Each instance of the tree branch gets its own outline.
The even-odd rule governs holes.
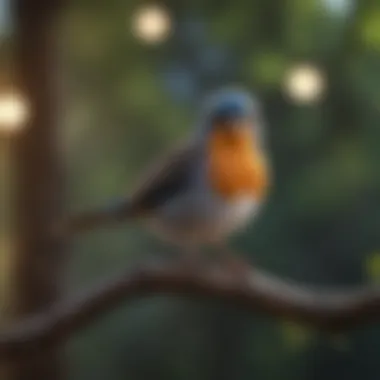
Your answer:
[[[288,318],[296,321],[313,325],[320,328],[335,330],[346,329],[362,323],[380,322],[380,287],[367,287],[350,290],[335,290],[331,289],[317,290],[282,281],[255,269],[244,278],[230,273],[208,269],[198,272],[189,272],[172,265],[155,263],[157,264],[146,264],[140,268],[131,269],[91,290],[66,301],[59,302],[48,311],[32,317],[19,323],[0,334],[0,358],[13,357],[40,351],[66,340],[71,334],[90,323],[97,317],[109,311],[123,301],[150,294],[162,293],[215,298],[266,315]]]

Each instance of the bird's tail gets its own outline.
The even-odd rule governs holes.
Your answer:
[[[93,210],[85,211],[69,217],[61,222],[54,228],[54,232],[60,235],[69,236],[84,233],[94,229],[105,227],[121,222],[128,218],[130,211],[130,205],[129,200],[123,199]]]

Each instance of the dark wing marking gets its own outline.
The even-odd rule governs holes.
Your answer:
[[[199,148],[193,141],[178,147],[169,153],[164,159],[160,161],[149,170],[145,174],[142,180],[132,193],[129,199],[129,213],[132,215],[148,214],[156,208],[180,192],[187,187],[191,176],[193,172],[192,168],[199,156]]]
[[[188,144],[183,145],[172,151],[165,157],[145,173],[145,178],[135,190],[130,197],[115,201],[109,205],[93,210],[83,212],[70,217],[69,218],[53,228],[53,233],[61,235],[73,234],[87,231],[92,229],[122,221],[129,217],[149,215],[155,208],[186,188],[193,173],[192,167],[200,156],[198,146],[192,142]]]

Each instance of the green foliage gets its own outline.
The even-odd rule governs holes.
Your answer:
[[[282,326],[282,332],[285,343],[289,348],[296,351],[303,350],[312,343],[313,339],[313,332],[311,329],[292,322],[284,322]]]
[[[281,85],[287,68],[288,66],[288,62],[282,54],[276,52],[272,52],[268,52],[256,53],[252,54],[252,57],[247,57],[247,68],[246,68],[248,77],[252,79],[252,83],[266,87],[272,88],[276,88]]]
[[[362,26],[360,36],[364,45],[369,48],[379,51],[380,49],[380,8],[378,8],[368,12],[367,16],[363,19]]]
[[[368,257],[365,263],[365,270],[367,274],[371,281],[378,283],[380,283],[380,252],[375,252],[369,256]]]

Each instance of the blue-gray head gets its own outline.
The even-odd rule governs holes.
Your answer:
[[[201,127],[202,129],[201,134],[207,134],[216,130],[235,130],[243,128],[252,128],[252,130],[260,139],[261,135],[261,118],[258,101],[247,91],[240,89],[223,89],[211,95],[204,105]]]

